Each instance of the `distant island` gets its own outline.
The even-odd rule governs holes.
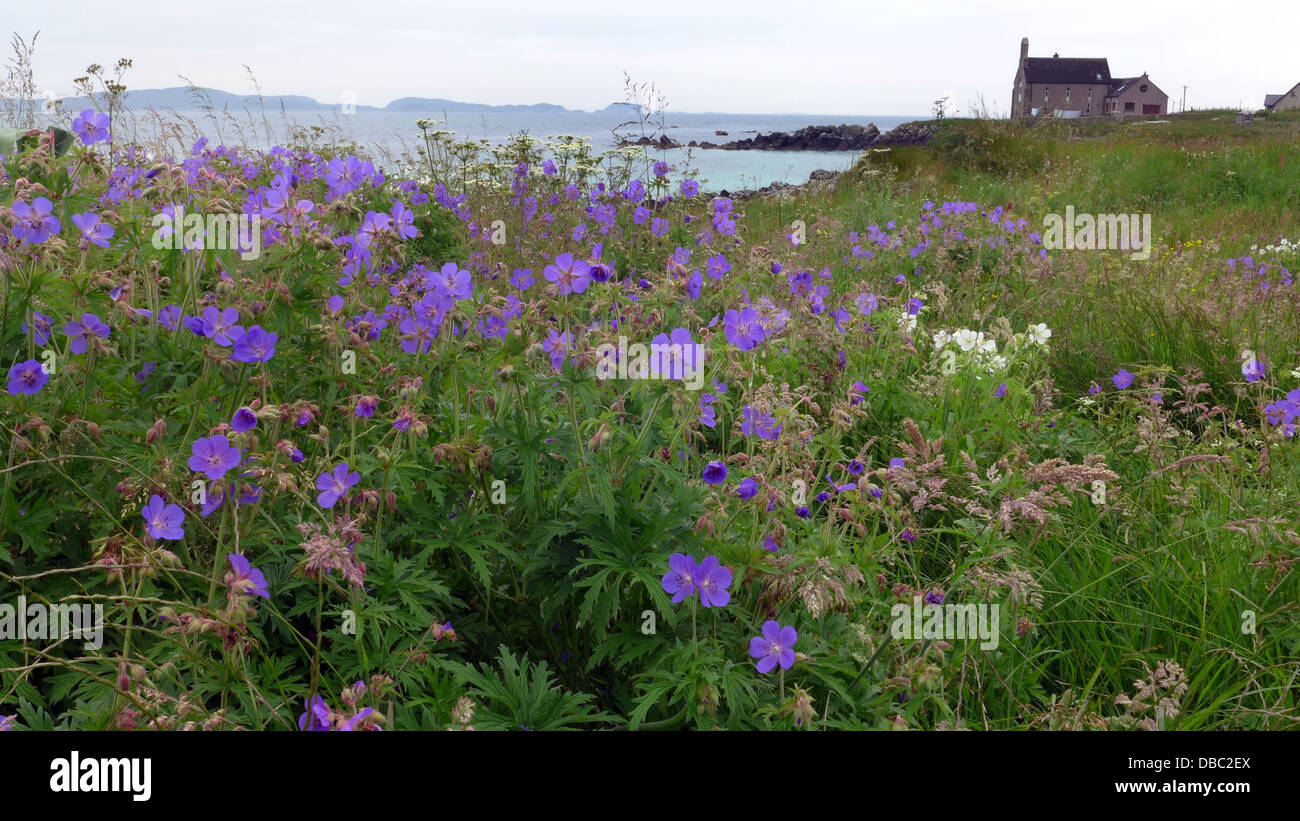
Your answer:
[[[691,140],[684,146],[666,135],[655,137],[644,136],[637,138],[624,137],[618,144],[626,146],[647,146],[660,149],[694,148],[728,150],[803,151],[859,151],[874,147],[885,147],[897,145],[923,145],[931,138],[930,126],[915,122],[903,124],[883,135],[873,123],[866,126],[845,124],[808,126],[792,133],[776,132],[719,144],[708,141]]]
[[[341,112],[350,101],[343,99],[334,103],[323,103],[311,97],[300,95],[270,95],[236,94],[212,88],[172,87],[173,88],[128,90],[125,96],[126,108],[132,110],[164,109],[191,110],[211,105],[215,109],[243,109],[260,105],[264,108],[300,112]],[[352,103],[355,111],[436,112],[523,112],[588,113],[583,111],[549,103],[496,105],[465,102],[441,98],[401,97],[382,107]],[[89,97],[77,96],[60,99],[65,110],[75,110],[93,105]],[[590,113],[633,113],[637,107],[629,103],[613,103],[603,109]]]

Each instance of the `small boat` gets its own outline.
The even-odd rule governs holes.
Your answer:
[[[718,136],[729,136],[728,132],[720,130],[715,130],[715,135]]]

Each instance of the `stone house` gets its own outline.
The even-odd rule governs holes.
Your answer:
[[[1264,108],[1270,111],[1279,111],[1293,109],[1300,109],[1300,83],[1299,83],[1284,94],[1276,94],[1266,95]]]
[[[1149,76],[1145,73],[1139,77],[1112,80],[1112,89],[1106,100],[1107,108],[1105,113],[1121,117],[1137,115],[1154,115],[1167,113],[1168,96],[1151,82]]]
[[[1028,37],[1021,41],[1019,61],[1013,87],[1011,118],[1026,118],[1053,115],[1056,111],[1079,112],[1075,116],[1124,116],[1166,114],[1168,96],[1154,84],[1145,73],[1139,77],[1112,78],[1107,58],[1062,58],[1056,53],[1050,58],[1032,58],[1028,56]]]

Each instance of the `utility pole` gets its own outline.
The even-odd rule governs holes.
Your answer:
[[[1189,86],[1185,85],[1181,88],[1183,88],[1183,93],[1181,106],[1180,113],[1185,112],[1185,107],[1186,91]]]

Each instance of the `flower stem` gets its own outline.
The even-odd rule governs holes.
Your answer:
[[[696,617],[698,604],[696,599],[693,595],[691,598],[692,620],[692,632],[693,656],[698,657],[697,618]]]

